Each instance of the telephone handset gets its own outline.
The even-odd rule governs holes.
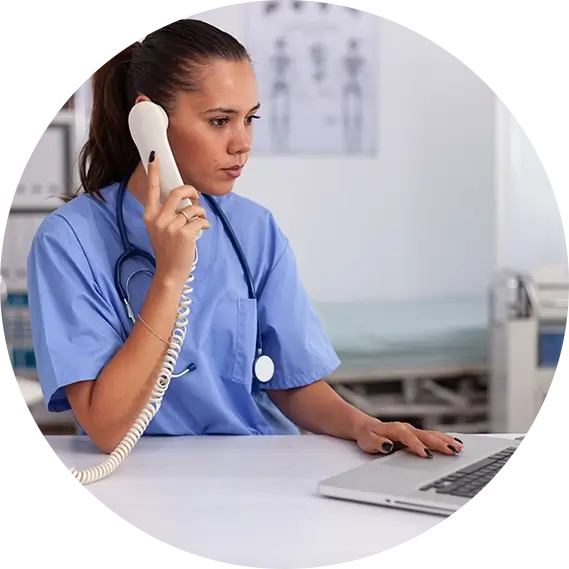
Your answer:
[[[70,468],[72,475],[83,484],[88,484],[109,476],[126,458],[141,437],[160,407],[162,399],[169,385],[185,338],[191,301],[190,295],[193,291],[191,284],[194,279],[193,273],[197,263],[197,249],[196,257],[189,273],[189,277],[184,286],[178,309],[174,328],[167,353],[150,398],[131,428],[117,447],[101,465],[85,469]],[[159,160],[159,172],[161,191],[163,195],[167,195],[175,188],[181,186],[183,182],[169,144],[167,136],[168,118],[166,113],[160,106],[148,101],[143,101],[134,105],[129,114],[128,122],[131,135],[140,155],[143,166],[147,172],[150,152],[154,150]],[[188,199],[183,199],[177,210],[190,206],[192,202]]]
[[[169,120],[167,114],[163,108],[156,104],[149,101],[142,101],[134,105],[129,114],[129,128],[134,142],[138,150],[144,169],[148,173],[148,162],[151,151],[155,152],[159,160],[159,178],[162,197],[165,198],[174,188],[184,185],[167,138],[167,131]],[[186,198],[180,201],[177,211],[184,209],[192,205],[190,200]],[[202,230],[197,235],[198,239],[202,234]]]
[[[160,163],[160,183],[161,191],[166,195],[176,187],[184,185],[167,138],[168,117],[163,108],[149,101],[141,101],[133,106],[128,117],[129,128],[134,142],[138,150],[143,165],[146,172],[148,171],[148,162],[151,151],[155,151]],[[181,207],[187,207],[191,204],[189,199]]]

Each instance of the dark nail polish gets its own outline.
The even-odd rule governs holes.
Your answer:
[[[453,446],[451,445],[447,445],[448,447],[453,453],[458,454],[458,450]]]
[[[391,451],[393,448],[393,444],[389,442],[385,442],[382,446],[382,449],[387,452],[391,452]]]
[[[424,450],[426,454],[429,458],[433,458],[433,456],[430,450],[426,448]]]
[[[155,151],[151,151],[149,159],[149,163],[152,163],[154,161],[155,157]]]
[[[461,444],[463,444],[463,442],[459,439],[455,437],[454,438],[455,440]]]

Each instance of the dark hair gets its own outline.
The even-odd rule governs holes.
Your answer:
[[[207,23],[192,19],[183,19],[172,23],[148,35],[143,42],[137,42],[118,54],[99,69],[92,77],[93,104],[88,139],[79,156],[79,176],[83,191],[103,199],[100,193],[101,189],[130,175],[136,167],[140,159],[128,128],[128,115],[138,95],[145,95],[168,112],[172,108],[177,92],[199,90],[199,67],[219,59],[232,61],[251,60],[244,46],[229,34]]]

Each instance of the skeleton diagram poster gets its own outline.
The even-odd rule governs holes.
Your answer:
[[[371,155],[376,153],[377,109],[378,39],[379,17],[344,6],[317,2],[278,0],[246,3],[247,17],[245,42],[254,64],[258,81],[262,120],[255,123],[255,151],[262,154],[339,154]]]

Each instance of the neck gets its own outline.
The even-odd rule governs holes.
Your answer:
[[[127,183],[127,190],[131,192],[137,200],[144,204],[146,199],[147,191],[147,176],[141,161],[137,166]]]

